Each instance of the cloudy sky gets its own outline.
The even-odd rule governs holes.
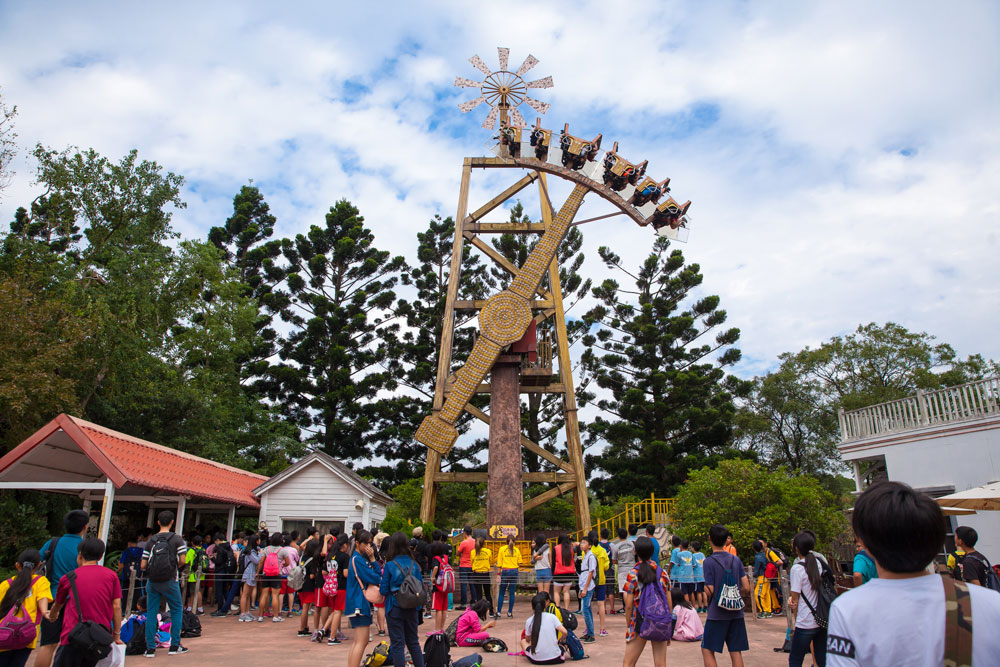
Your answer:
[[[1000,206],[1000,5],[991,2],[659,3],[566,2],[288,3],[48,3],[0,1],[0,83],[6,103],[17,105],[22,160],[0,204],[2,222],[34,196],[31,163],[24,157],[33,145],[92,147],[115,160],[132,148],[186,178],[186,209],[174,214],[175,227],[186,237],[200,237],[230,214],[233,194],[252,178],[279,217],[279,234],[301,233],[342,196],[358,204],[382,247],[415,260],[415,235],[433,214],[454,215],[462,157],[484,155],[491,134],[480,128],[484,107],[463,116],[455,105],[479,94],[452,86],[455,75],[480,78],[466,59],[475,53],[495,67],[498,46],[509,47],[514,68],[530,53],[541,61],[530,78],[553,76],[556,86],[535,96],[553,105],[542,124],[620,143],[622,154],[636,161],[649,158],[651,176],[671,178],[675,197],[693,200],[691,237],[683,252],[705,271],[704,292],[720,294],[731,325],[742,329],[740,374],[751,375],[773,367],[776,355],[850,331],[862,322],[892,320],[955,344],[960,353],[1000,357],[1000,290],[997,286]],[[608,244],[633,263],[647,252],[653,234],[621,218],[584,225],[590,276],[604,277],[595,249]],[[471,203],[483,202],[513,179],[507,175],[476,174]],[[608,206],[592,196],[581,216],[605,214]]]

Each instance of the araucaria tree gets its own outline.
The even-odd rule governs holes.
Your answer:
[[[588,469],[604,472],[590,485],[602,499],[626,495],[673,494],[691,471],[718,457],[729,454],[734,413],[733,394],[748,390],[747,384],[727,375],[724,369],[740,360],[740,351],[732,346],[739,340],[739,329],[722,327],[727,319],[716,295],[694,299],[691,292],[703,282],[698,264],[686,264],[680,250],[670,250],[668,239],[657,239],[650,254],[634,272],[623,267],[620,257],[604,246],[598,251],[605,264],[628,277],[634,288],[624,289],[616,280],[608,279],[592,291],[599,303],[582,318],[593,332],[585,335],[582,365],[597,386],[593,402],[600,414],[587,426],[587,445],[604,445],[603,453],[587,456]]]
[[[287,262],[285,285],[289,297],[279,315],[294,328],[279,346],[280,363],[271,370],[277,380],[272,398],[281,403],[282,412],[302,428],[311,444],[342,460],[369,459],[380,441],[392,436],[398,417],[377,400],[380,392],[395,390],[397,379],[378,365],[383,353],[383,335],[398,328],[393,311],[397,301],[393,289],[406,265],[402,257],[394,257],[374,247],[374,237],[357,208],[343,199],[329,209],[324,227],[313,225],[306,234],[282,240],[282,252]]]

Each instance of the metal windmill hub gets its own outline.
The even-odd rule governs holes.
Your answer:
[[[499,70],[492,71],[477,54],[468,60],[473,66],[485,75],[484,81],[476,81],[463,77],[456,77],[455,86],[480,89],[481,97],[458,104],[461,111],[466,114],[485,102],[491,108],[483,124],[484,129],[495,129],[497,118],[501,119],[501,124],[510,127],[528,127],[517,107],[524,102],[540,114],[545,114],[549,108],[549,104],[532,98],[527,94],[528,88],[549,88],[553,86],[552,76],[532,81],[525,81],[524,75],[540,62],[530,54],[516,71],[508,70],[509,48],[498,47]]]

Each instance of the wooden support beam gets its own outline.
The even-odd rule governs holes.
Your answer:
[[[540,174],[538,171],[532,171],[485,204],[466,217],[456,218],[463,221],[463,225],[476,222],[507,201],[519,192],[539,178]]]
[[[487,302],[487,300],[480,300],[456,300],[454,305],[455,311],[476,310],[481,310]],[[552,301],[544,299],[535,299],[530,302],[531,309],[543,309],[552,310]]]
[[[437,472],[434,477],[436,482],[486,483],[489,479],[489,472]],[[562,483],[572,481],[575,485],[575,475],[567,473],[551,472],[524,472],[522,477],[525,482],[546,483]]]
[[[520,385],[520,393],[524,394],[543,393],[552,393],[557,394],[566,392],[566,386],[561,383],[554,383],[552,384],[539,386],[529,385]],[[490,394],[490,384],[479,384],[476,393],[481,394]],[[448,394],[452,390],[450,382],[445,388],[445,393]]]
[[[507,222],[503,223],[467,223],[463,226],[463,230],[475,233],[544,233],[546,228],[544,224],[538,223],[516,223]]]
[[[484,241],[471,232],[467,232],[463,234],[470,243],[489,257],[503,269],[512,275],[517,275],[519,269],[489,244]],[[539,287],[536,292],[544,299],[551,299],[551,295],[547,292]]]
[[[567,472],[572,474],[573,470],[569,463],[564,461],[556,455],[548,451],[522,434],[521,437],[521,446],[539,456]],[[489,415],[471,404],[466,404],[465,411],[469,413],[486,424],[490,423]]]
[[[576,482],[566,482],[550,489],[524,502],[523,511],[527,511],[543,504],[548,501],[564,494],[576,488]]]

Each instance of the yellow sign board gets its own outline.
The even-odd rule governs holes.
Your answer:
[[[505,539],[509,536],[518,537],[519,532],[517,526],[511,525],[495,525],[490,528],[489,533],[490,537],[494,539]]]

